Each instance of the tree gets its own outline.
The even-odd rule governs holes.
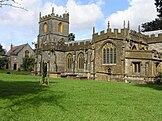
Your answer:
[[[22,5],[18,2],[15,1],[17,0],[0,0],[0,8],[2,8],[4,6],[8,6],[16,8],[19,8],[27,11],[28,10],[21,6]]]
[[[157,9],[157,11],[159,14],[157,16],[162,19],[162,0],[155,0],[155,5]]]
[[[155,4],[158,14],[157,16],[159,17],[154,20],[150,22],[145,22],[147,23],[142,24],[142,28],[144,28],[142,30],[143,32],[148,31],[161,30],[162,28],[162,0],[155,0]]]
[[[5,63],[5,48],[4,50],[1,44],[0,45],[0,69],[2,69],[4,67]]]
[[[144,28],[142,30],[143,32],[148,31],[161,30],[162,28],[162,19],[161,19],[158,18],[154,20],[150,22],[145,22],[147,23],[142,24],[142,28]]]
[[[75,34],[71,33],[68,35],[68,41],[70,42],[75,40]]]
[[[24,56],[23,61],[22,67],[24,71],[32,71],[34,69],[34,65],[35,59],[32,57],[25,57]]]

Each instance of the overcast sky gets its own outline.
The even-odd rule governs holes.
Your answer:
[[[107,21],[110,21],[111,28],[122,28],[124,20],[130,20],[131,28],[137,30],[138,25],[140,25],[145,22],[150,21],[156,18],[157,12],[156,14],[156,9],[154,3],[155,0],[22,0],[15,0],[20,3],[24,7],[29,10],[27,11],[10,7],[4,7],[0,8],[0,43],[8,50],[11,43],[14,45],[18,45],[28,43],[31,45],[32,42],[37,40],[38,30],[38,20],[39,12],[42,12],[42,15],[50,14],[52,10],[52,5],[55,9],[55,14],[63,14],[67,10],[70,15],[70,32],[74,33],[76,37],[76,40],[91,38],[93,25],[94,27],[95,25],[97,33],[98,32],[107,28]]]

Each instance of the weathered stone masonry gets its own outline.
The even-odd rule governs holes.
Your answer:
[[[62,14],[64,16],[55,15],[54,11],[52,11],[52,14],[42,17],[40,13],[39,27],[39,31],[38,40],[36,46],[36,58],[35,71],[41,74],[43,62],[47,63],[48,67],[47,69],[49,76],[54,77],[80,78],[94,79],[97,80],[114,81],[133,82],[144,83],[150,81],[154,81],[157,75],[161,70],[161,66],[162,58],[160,49],[162,42],[162,33],[155,37],[155,35],[149,36],[144,35],[140,31],[138,32],[131,30],[128,23],[127,27],[125,27],[125,22],[122,30],[114,29],[113,32],[110,27],[109,23],[106,31],[101,31],[100,33],[96,33],[94,27],[93,30],[92,39],[85,40],[81,41],[69,41],[68,34],[69,36],[69,13]]]

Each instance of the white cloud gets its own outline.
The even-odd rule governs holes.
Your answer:
[[[154,3],[156,1],[152,0],[129,0],[130,7],[127,8],[129,9],[122,11],[118,11],[115,13],[114,13],[111,15],[106,19],[106,24],[108,20],[109,21],[111,22],[111,27],[114,28],[114,27],[117,28],[121,28],[124,20],[128,21],[129,19],[131,27],[131,28],[136,30],[139,24],[140,26],[143,23],[151,21],[155,19],[157,14],[156,11],[156,9]]]
[[[5,39],[8,40],[14,40],[12,43],[16,45],[17,44],[21,44],[26,41],[30,41],[28,40],[37,37],[38,32],[38,22],[39,12],[41,11],[43,15],[50,14],[52,11],[52,7],[53,5],[55,9],[55,13],[61,15],[65,12],[66,8],[67,10],[70,14],[70,30],[75,33],[76,31],[79,32],[83,33],[84,31],[87,32],[91,32],[92,27],[100,20],[103,19],[104,16],[101,10],[101,5],[104,4],[103,0],[97,0],[97,2],[93,2],[85,4],[78,3],[74,0],[68,0],[65,6],[59,6],[51,2],[46,1],[43,5],[41,0],[31,0],[33,1],[25,0],[15,0],[18,2],[25,8],[29,10],[27,11],[23,11],[25,10],[9,7],[4,7],[0,10],[4,11],[0,13],[0,23],[1,29],[4,28],[3,35],[7,35]],[[36,34],[33,38],[33,33]],[[0,37],[1,40],[5,38]],[[9,43],[11,44],[11,42],[7,42]]]
[[[22,0],[18,0],[16,1],[22,4],[20,5],[27,9],[29,10],[27,11],[21,9],[13,8],[14,7],[4,8],[2,13],[1,11],[0,20],[0,25],[7,26],[14,29],[17,28],[26,27],[33,28],[34,25],[37,19],[38,14],[37,16],[38,11],[37,7],[31,7],[34,6],[38,6],[39,9],[40,0],[34,0],[30,1],[26,0],[20,1]]]
[[[97,21],[102,20],[104,16],[101,10],[101,5],[103,4],[103,0],[99,0],[95,3],[91,3],[84,5],[80,3],[78,3],[74,0],[68,0],[66,6],[58,6],[49,2],[47,2],[44,6],[42,10],[43,15],[45,15],[51,13],[51,7],[54,6],[56,15],[57,14],[61,14],[60,15],[64,13],[66,9],[70,14],[70,27],[71,31],[80,31],[91,30],[94,25],[96,25]]]
[[[91,3],[86,5],[78,4],[73,0],[68,0],[67,4],[66,6],[70,14],[71,30],[84,30],[86,29],[91,30],[93,26],[95,26],[98,20],[104,19],[103,18],[104,16],[101,10],[101,0],[100,0],[96,3]]]

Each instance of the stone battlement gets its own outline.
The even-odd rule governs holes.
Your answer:
[[[62,21],[66,21],[69,22],[69,13],[65,13],[62,15],[60,15],[53,13],[51,14],[50,14],[43,16],[40,15],[40,21],[45,21],[52,18],[54,19],[58,19]]]
[[[108,29],[106,30],[108,31],[103,30],[98,33],[94,33],[93,36],[93,38],[94,42],[96,37],[98,40],[102,40],[107,38],[107,37],[111,38],[122,39],[129,34],[129,29],[128,28],[118,29],[113,29],[113,32],[111,28],[110,28]]]
[[[86,49],[91,48],[91,41],[89,40],[87,41],[78,41],[66,43],[66,46],[68,50],[75,50],[79,49],[82,50]]]
[[[155,43],[161,43],[162,41],[162,33],[156,35],[155,34],[149,35],[147,35],[148,39],[148,44]]]
[[[128,33],[129,32],[128,29],[115,29],[117,28],[113,29],[113,32],[112,29],[107,29],[107,32],[105,32],[105,30],[100,31],[99,33],[95,33],[94,35],[96,36],[100,36],[101,34],[101,36],[108,33],[111,34],[117,34],[115,35],[119,34],[123,34],[122,35],[126,32]]]

